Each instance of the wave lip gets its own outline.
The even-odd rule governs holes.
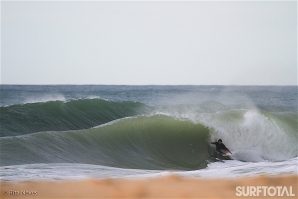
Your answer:
[[[47,102],[54,101],[58,101],[65,102],[66,100],[65,96],[61,94],[53,94],[49,95],[45,94],[47,95],[38,96],[34,96],[28,97],[24,100],[24,104],[36,103]]]

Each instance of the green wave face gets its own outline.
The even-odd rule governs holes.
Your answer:
[[[30,163],[63,162],[73,162],[104,165],[125,168],[148,169],[176,169],[189,170],[207,167],[207,160],[212,159],[214,151],[208,143],[208,135],[209,129],[200,124],[195,124],[187,120],[182,121],[166,116],[156,115],[150,117],[142,116],[124,119],[100,127],[87,130],[82,130],[70,132],[44,132],[22,136],[12,138],[1,138],[2,151],[1,156],[2,164],[5,165]]]

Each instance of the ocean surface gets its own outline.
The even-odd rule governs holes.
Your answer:
[[[186,177],[227,178],[251,176],[263,174],[270,175],[297,174],[298,160],[298,129],[297,112],[298,96],[297,86],[124,86],[88,85],[0,85],[0,122],[0,163],[1,181],[54,180],[78,180],[92,178],[146,178],[174,174]],[[220,139],[234,153],[229,157],[224,157],[218,154],[211,143]]]

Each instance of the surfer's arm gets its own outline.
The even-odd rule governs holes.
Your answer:
[[[222,143],[222,148],[232,154],[232,152],[223,144]]]
[[[232,152],[227,148],[226,147],[227,152],[228,150],[230,154],[231,153],[232,155]]]

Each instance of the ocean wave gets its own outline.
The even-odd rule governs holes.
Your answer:
[[[188,119],[177,118],[159,114],[148,116],[136,116],[117,120],[95,128],[73,131],[61,131],[42,132],[20,136],[4,137],[0,138],[1,150],[1,166],[24,164],[49,163],[76,163],[100,165],[122,168],[169,170],[167,169],[180,170],[191,170],[205,168],[208,163],[216,161],[216,158],[224,158],[216,152],[214,147],[209,142],[222,138],[227,147],[233,152],[232,159],[249,162],[270,161],[280,161],[297,157],[297,149],[295,144],[297,141],[297,134],[292,135],[290,132],[285,133],[281,129],[274,121],[257,112],[240,110],[239,112],[235,111],[228,111],[224,117],[223,112],[215,114],[212,122],[194,122]]]
[[[84,129],[89,128],[117,119],[144,113],[148,106],[141,103],[128,101],[118,102],[114,102],[92,97],[91,99],[81,99],[66,101],[52,101],[40,102],[17,105],[13,105],[4,107],[0,107],[0,123],[1,137],[6,136],[11,136],[27,134],[44,131],[60,131]]]

